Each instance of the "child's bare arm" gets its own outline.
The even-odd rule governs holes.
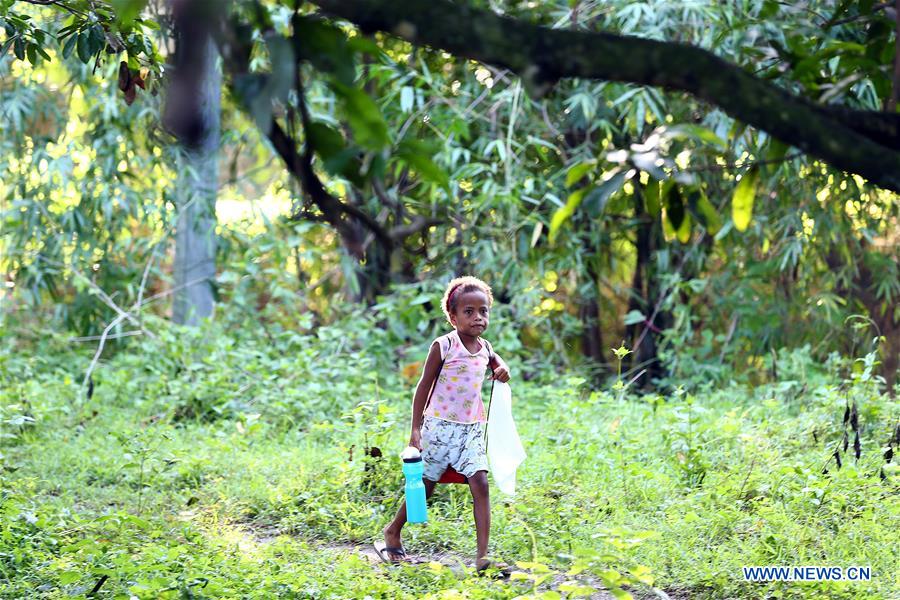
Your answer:
[[[489,363],[489,367],[493,370],[493,379],[503,382],[508,382],[510,378],[509,369],[508,365],[495,353]]]
[[[421,428],[423,420],[423,414],[427,400],[437,377],[441,364],[440,348],[436,341],[431,347],[423,368],[422,375],[417,385],[413,400],[412,409],[410,445],[416,447],[421,450]]]

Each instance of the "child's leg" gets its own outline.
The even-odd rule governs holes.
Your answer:
[[[401,531],[407,520],[406,504],[405,499],[401,504],[393,520],[383,530],[385,545],[390,548],[402,548]],[[426,493],[426,499],[430,498],[437,483],[428,479],[423,479]],[[395,560],[392,555],[391,560]]]
[[[476,558],[476,568],[487,564],[487,553],[491,519],[490,510],[488,477],[486,471],[478,471],[467,479],[473,499],[473,509],[476,528],[477,551]]]

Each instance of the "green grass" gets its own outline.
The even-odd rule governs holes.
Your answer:
[[[496,581],[438,565],[390,568],[371,563],[353,547],[365,547],[378,535],[401,499],[401,474],[395,456],[406,440],[409,384],[393,373],[375,380],[371,364],[357,361],[349,348],[340,382],[328,386],[329,373],[295,377],[290,384],[291,404],[277,405],[285,387],[266,382],[245,390],[255,400],[224,411],[206,411],[201,402],[220,402],[206,387],[202,401],[159,393],[165,386],[187,395],[209,378],[218,380],[225,400],[246,386],[226,364],[213,360],[196,373],[180,369],[161,373],[146,347],[118,355],[100,368],[96,395],[79,399],[76,378],[85,360],[68,354],[4,356],[2,498],[0,506],[0,597],[58,598],[87,593],[106,575],[97,597],[419,598],[424,597],[510,598],[534,593],[543,597],[574,597],[598,588],[621,586],[637,596],[650,596],[649,583],[675,597],[890,598],[900,593],[898,476],[888,467],[882,481],[883,449],[898,418],[898,404],[876,393],[864,376],[845,386],[818,371],[797,383],[636,398],[587,390],[582,379],[564,378],[551,385],[513,381],[514,408],[528,457],[519,473],[517,497],[508,500],[493,489],[492,554],[520,564],[513,580]],[[464,486],[440,487],[430,510],[430,524],[405,529],[407,548],[423,556],[449,555],[471,560],[475,542],[470,499]],[[872,566],[872,581],[865,583],[745,583],[740,570],[745,565]],[[830,456],[841,440],[843,410],[847,401],[858,404],[862,457],[853,459],[852,437],[839,470]],[[294,367],[281,348],[243,347],[243,370],[256,374]],[[374,445],[385,451],[382,459],[367,458],[363,450]],[[305,340],[313,356],[318,342]]]

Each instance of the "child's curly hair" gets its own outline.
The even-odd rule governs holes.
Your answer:
[[[489,307],[493,302],[493,296],[490,286],[482,280],[472,276],[461,276],[450,281],[444,293],[441,304],[443,311],[448,322],[452,324],[450,320],[450,315],[456,308],[458,300],[463,293],[474,291],[482,291],[487,297]]]

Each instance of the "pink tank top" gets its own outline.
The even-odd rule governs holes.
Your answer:
[[[440,347],[443,365],[433,388],[430,400],[424,411],[425,416],[453,422],[465,423],[486,422],[485,410],[481,395],[481,389],[489,361],[493,353],[489,343],[479,337],[481,348],[475,353],[470,353],[455,331],[436,339]]]

